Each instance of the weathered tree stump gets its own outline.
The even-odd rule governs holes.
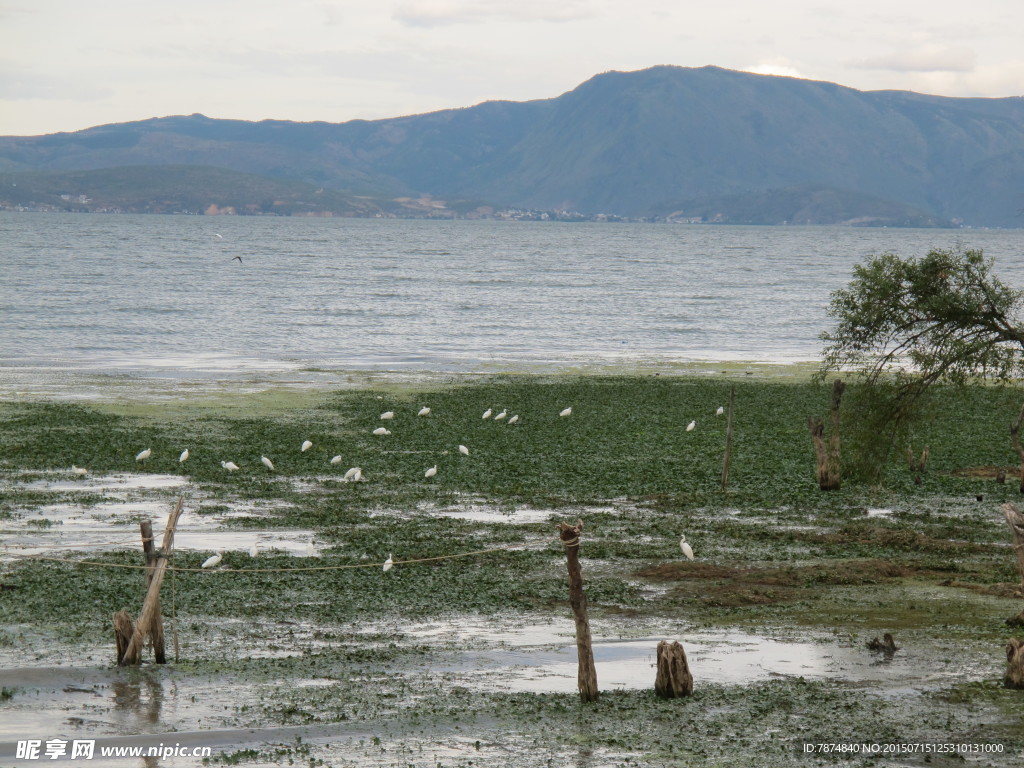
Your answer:
[[[1004,677],[1004,686],[1008,688],[1017,689],[1024,689],[1024,641],[1016,638],[1012,638],[1007,647],[1007,667]]]
[[[686,655],[682,645],[677,641],[670,644],[663,640],[657,645],[657,671],[655,683],[655,690],[657,695],[662,698],[679,698],[691,695],[693,691],[693,679],[688,667]]]
[[[910,471],[915,474],[926,472],[927,463],[929,456],[929,447],[925,446],[918,460],[915,456],[912,447],[907,446],[907,458]]]
[[[867,643],[868,649],[874,651],[883,653],[887,658],[891,658],[899,648],[895,643],[893,636],[889,633],[884,633],[882,641],[876,637]]]
[[[1024,493],[1024,446],[1022,446],[1019,435],[1019,431],[1024,420],[1024,406],[1022,406],[1016,421],[1011,425],[1010,430],[1012,444],[1020,460],[1020,484],[1019,489],[1021,493]]]
[[[824,434],[824,422],[819,418],[808,417],[808,424],[817,459],[817,476],[820,490],[838,490],[841,486],[840,437],[840,404],[845,385],[842,380],[836,379],[833,384],[830,412],[830,434],[827,446]]]
[[[1018,570],[1021,576],[1022,589],[1024,589],[1024,515],[1013,505],[1008,503],[1002,505],[1002,510],[1005,518],[1011,530],[1013,538],[1013,548],[1017,560]]]
[[[120,663],[130,643],[134,630],[132,619],[125,609],[113,615],[113,624],[115,636],[115,644],[117,656],[117,662]]]
[[[147,591],[151,584],[158,559],[153,535],[152,522],[147,520],[140,523],[143,547],[147,563],[146,576]],[[162,616],[161,615],[158,594],[156,612],[152,625],[150,635],[155,661],[159,664],[166,664],[165,639]]]
[[[586,599],[584,591],[579,556],[580,536],[583,524],[580,519],[575,527],[563,523],[559,523],[560,537],[566,552],[570,591],[570,603],[575,617],[578,658],[578,688],[583,702],[597,701],[599,696]]]

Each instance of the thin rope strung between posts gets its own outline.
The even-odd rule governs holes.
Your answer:
[[[214,570],[198,568],[187,568],[172,566],[165,568],[171,572],[194,572],[227,574],[260,573],[289,573],[319,571],[332,571],[363,568],[381,568],[385,563],[361,563],[331,566],[306,566],[283,568],[260,568],[220,569]],[[555,537],[528,544],[518,544],[448,555],[393,561],[393,565],[414,564],[477,556],[487,554],[528,548],[541,545],[545,545],[561,540]],[[13,554],[12,557],[49,561],[78,566],[110,568],[145,569],[148,565],[109,563],[85,560],[79,561],[71,561],[60,558],[37,555],[23,555]]]

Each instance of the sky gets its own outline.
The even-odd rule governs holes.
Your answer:
[[[828,81],[862,90],[898,89],[948,96],[999,97],[1024,96],[1024,0],[859,0],[845,3],[834,0],[729,0],[717,3],[677,0],[169,0],[0,0],[0,135],[38,135],[163,116],[199,113],[216,118],[343,122],[352,119],[377,119],[469,106],[488,100],[522,101],[557,97],[600,72],[637,70],[664,64],[692,67],[710,65],[759,73]]]

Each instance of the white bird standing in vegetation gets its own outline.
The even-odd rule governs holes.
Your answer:
[[[386,572],[392,568],[394,563],[393,561],[393,557],[390,552],[387,559],[383,565],[383,571]]]
[[[507,415],[507,411],[504,410],[493,418],[495,421],[499,421],[505,419]]]
[[[386,411],[380,415],[380,420],[389,420],[394,419],[395,415],[393,411]]]
[[[152,454],[152,449],[147,448],[136,455],[135,460],[136,462],[140,462],[144,461],[149,458]]]
[[[434,477],[437,473],[437,466],[435,465],[425,471],[424,476],[426,478]]]
[[[380,427],[373,430],[373,434],[379,436],[384,436],[392,434],[389,430],[383,427]]]
[[[202,563],[201,568],[205,569],[208,568],[212,568],[218,566],[222,560],[223,550],[220,550],[214,555],[209,558]]]
[[[419,410],[417,415],[420,416],[426,416],[430,414],[431,410],[432,409],[428,407],[424,407]]]
[[[342,460],[342,456],[340,455],[336,455],[330,460],[330,464],[335,465],[340,464]]]
[[[680,541],[680,546],[682,553],[686,556],[688,560],[694,560],[694,555],[691,546],[687,542],[685,536],[681,536]]]
[[[509,425],[517,423],[519,420],[519,416],[517,415],[513,415],[513,416],[509,418],[508,423]]]
[[[250,557],[253,558],[257,557],[259,549],[258,547],[258,543],[254,542],[251,546],[249,552]]]
[[[231,472],[235,471],[239,469],[238,465],[231,461],[222,461],[221,466]]]
[[[468,456],[470,453],[469,448],[464,445],[460,444],[458,447],[459,452],[464,455]]]
[[[347,470],[343,478],[346,482],[347,481],[355,479],[357,475],[361,474],[361,471],[359,467],[353,467]]]
[[[301,446],[301,452],[305,452],[311,448],[314,444],[309,440],[305,440]]]
[[[179,455],[179,463],[184,463],[188,459],[190,454],[187,448]]]
[[[724,407],[721,406],[717,408],[716,412],[716,416],[720,416],[724,414],[725,410],[724,411]]]
[[[492,411],[489,407],[482,415],[482,419],[486,420],[490,418],[492,414]]]
[[[88,474],[88,470],[84,468],[78,467],[73,464],[71,469],[72,473],[76,475],[83,476]]]
[[[694,420],[689,423],[686,428],[686,431],[689,432],[694,430],[696,426],[696,421]]]
[[[572,413],[572,409],[573,408],[569,407],[561,411],[559,414],[560,417],[567,417],[571,415]]]
[[[261,456],[261,461],[269,470],[274,471],[274,464],[269,458],[265,456]]]
[[[313,538],[310,538],[307,544],[305,552],[307,556],[311,557],[316,555],[316,551]]]

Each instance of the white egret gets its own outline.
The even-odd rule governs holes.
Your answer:
[[[316,555],[316,551],[313,538],[310,538],[306,546],[306,550],[305,551],[307,556],[312,557]]]
[[[258,553],[258,543],[254,542],[251,546],[249,552],[250,557],[253,558],[257,557]]]
[[[346,481],[352,480],[357,478],[357,475],[361,475],[361,469],[358,467],[353,467],[347,470],[343,478]]]
[[[135,461],[138,462],[144,461],[152,456],[152,449],[148,448],[136,454]]]
[[[683,554],[690,560],[694,560],[694,555],[691,546],[687,542],[685,536],[681,536],[680,541],[680,547]]]
[[[222,560],[223,550],[219,550],[216,554],[212,556],[202,563],[201,568],[205,569],[208,568],[212,568],[218,566]]]
[[[269,470],[274,471],[274,464],[269,458],[265,456],[261,456],[261,461]]]
[[[572,413],[572,409],[573,408],[569,407],[561,411],[559,414],[560,417],[567,417],[571,415]]]
[[[490,418],[492,414],[492,409],[488,408],[482,415],[482,419],[486,420]]]
[[[374,429],[372,434],[379,436],[384,436],[392,434],[391,431],[383,427],[378,428]]]
[[[305,440],[301,446],[301,452],[304,452],[310,449],[314,444],[309,440]]]
[[[395,415],[393,411],[386,411],[380,415],[380,420],[389,420],[394,419]]]
[[[431,410],[432,409],[428,407],[424,407],[419,410],[417,415],[420,416],[426,416],[430,414]]]
[[[330,462],[333,466],[334,465],[340,464],[342,460],[342,456],[341,455],[337,455],[331,458]]]
[[[187,448],[179,455],[179,463],[184,463],[188,459],[190,454]]]
[[[505,419],[507,415],[507,411],[504,410],[493,418],[495,421],[499,421]]]
[[[387,559],[383,565],[383,571],[386,572],[392,568],[394,563],[393,561],[393,557],[390,552]]]
[[[88,470],[84,468],[78,467],[73,464],[71,469],[72,473],[76,475],[83,476],[88,474]]]
[[[517,415],[513,415],[513,416],[509,418],[508,423],[509,425],[514,424],[518,422],[520,417]]]
[[[358,482],[364,480],[361,468],[357,467],[352,479]]]
[[[689,423],[686,428],[686,431],[689,432],[694,430],[696,426],[696,421],[694,420]]]
[[[437,473],[437,466],[435,465],[425,471],[424,476],[426,478],[434,477]]]
[[[231,461],[222,461],[221,466],[231,472],[235,471],[239,469],[238,465]]]
[[[717,408],[716,412],[716,416],[720,416],[724,414],[725,410],[724,407],[721,406]]]
[[[469,455],[470,453],[469,448],[464,445],[460,444],[458,447],[459,452],[464,455]]]
[[[223,236],[222,235],[218,233],[214,233],[213,237],[217,240],[222,240],[223,238]]]

